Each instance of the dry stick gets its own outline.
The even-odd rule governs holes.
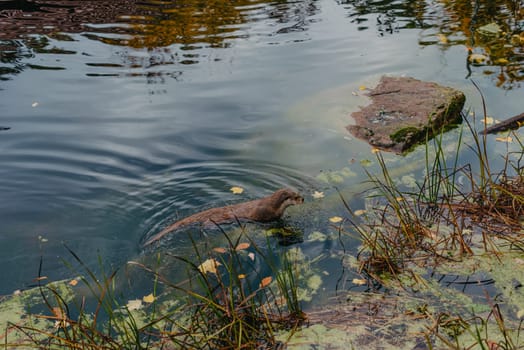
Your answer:
[[[520,128],[523,124],[524,126],[524,113],[515,116],[511,118],[505,120],[488,128],[486,128],[483,132],[484,135],[489,134],[496,133],[508,130],[514,130]]]

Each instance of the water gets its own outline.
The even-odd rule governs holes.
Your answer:
[[[350,138],[345,129],[347,115],[362,101],[350,93],[377,80],[381,74],[409,75],[462,89],[468,97],[467,106],[480,111],[479,96],[467,78],[473,78],[481,87],[491,114],[501,119],[521,113],[522,48],[508,56],[515,65],[478,67],[467,64],[467,47],[473,39],[467,31],[461,32],[460,19],[450,20],[448,9],[438,2],[429,2],[423,9],[396,2],[276,1],[195,2],[141,1],[0,1],[0,126],[11,128],[0,132],[0,295],[32,284],[42,256],[45,275],[55,279],[71,275],[61,259],[70,259],[63,242],[93,267],[99,255],[116,268],[144,254],[139,242],[177,217],[240,200],[228,191],[232,185],[245,188],[242,199],[259,198],[282,186],[293,186],[305,194],[310,209],[293,211],[290,221],[300,221],[305,236],[317,229],[327,230],[327,217],[345,214],[342,202],[315,203],[310,195],[316,188],[334,194],[333,187],[318,182],[315,177],[322,172],[350,167],[358,175],[345,181],[342,187],[357,192],[364,173],[357,160],[373,157],[364,143]],[[318,254],[318,248],[304,243],[305,253]],[[447,44],[438,38],[439,28],[448,35]],[[480,10],[478,20],[487,23],[490,19]],[[475,51],[487,47],[478,42]]]

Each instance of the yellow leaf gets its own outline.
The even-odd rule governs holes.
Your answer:
[[[68,284],[72,286],[76,286],[78,284],[78,280],[74,279],[72,279]]]
[[[240,251],[240,250],[244,250],[250,247],[250,244],[246,242],[242,243],[240,243],[236,246],[235,250]]]
[[[234,186],[230,188],[230,191],[234,194],[239,194],[243,193],[244,189],[242,187]]]
[[[381,151],[377,148],[372,148],[371,151],[373,154],[379,153]]]
[[[318,199],[324,198],[324,193],[320,191],[314,191],[313,196],[312,194],[313,198]]]
[[[141,308],[142,308],[142,300],[138,299],[133,299],[135,300],[129,300],[126,306],[129,311],[137,310]]]
[[[512,137],[508,136],[509,137],[498,137],[494,139],[499,142],[504,142],[511,143],[512,141]]]
[[[495,61],[494,63],[496,64],[505,65],[509,63],[510,62],[506,59],[504,58],[500,58],[496,60]]]
[[[362,209],[358,209],[360,210],[355,210],[354,213],[356,216],[360,216],[366,213],[366,210]]]
[[[270,276],[263,278],[260,283],[260,288],[264,288],[270,284],[272,280],[272,277]]]
[[[246,275],[244,274],[239,274],[238,277],[240,279],[245,279],[246,277]]]
[[[361,90],[362,91],[367,89],[366,86],[362,85],[360,87],[359,85],[359,90]]]
[[[155,297],[152,293],[151,294],[144,296],[142,300],[146,303],[150,303],[154,302],[156,298]]]
[[[353,284],[359,285],[363,285],[367,284],[367,281],[364,279],[362,279],[354,278],[352,281]]]
[[[490,117],[486,117],[484,120],[486,125],[490,125],[494,123],[494,118]]]
[[[439,33],[438,35],[437,33],[437,36],[439,40],[439,42],[443,44],[447,44],[448,42],[448,38],[443,34]]]
[[[342,221],[344,219],[338,216],[334,216],[330,218],[329,217],[329,221],[333,223],[338,223]]]
[[[482,54],[470,54],[468,58],[469,62],[475,64],[480,64],[485,63],[488,59],[488,57]]]
[[[217,274],[217,270],[218,266],[221,266],[220,262],[219,262],[214,259],[208,259],[198,266],[198,269],[203,273],[210,273]]]
[[[222,247],[215,247],[217,248],[213,248],[213,252],[214,251],[218,253],[223,254],[227,252],[227,249]]]

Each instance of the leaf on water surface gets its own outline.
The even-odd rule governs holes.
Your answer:
[[[338,216],[334,216],[330,218],[329,217],[329,221],[333,223],[338,223],[342,221],[343,219],[343,218]]]
[[[213,248],[213,252],[214,251],[218,253],[223,254],[227,252],[227,249],[222,247],[215,247],[217,248]]]
[[[490,125],[494,123],[495,122],[494,118],[490,117],[486,117],[484,120],[484,122],[486,125]]]
[[[255,260],[255,254],[253,252],[249,252],[251,253],[248,253],[248,257],[253,261]]]
[[[133,299],[135,300],[129,300],[126,306],[129,311],[132,311],[137,310],[142,308],[142,300],[138,299]]]
[[[477,64],[481,64],[485,63],[488,59],[489,58],[485,55],[481,54],[472,54],[468,56],[468,60],[470,63]]]
[[[144,296],[142,300],[146,303],[150,303],[154,302],[156,298],[155,297],[152,293],[151,294]]]
[[[230,188],[230,191],[234,194],[241,194],[245,191],[244,190],[242,187],[234,186]]]
[[[365,167],[371,166],[373,163],[373,162],[367,159],[362,159],[360,162],[361,165]]]
[[[272,277],[270,276],[266,277],[265,277],[261,280],[260,284],[260,288],[264,288],[270,284],[272,280]]]
[[[438,34],[437,35],[438,39],[441,44],[447,44],[449,41],[446,35],[440,33]]]
[[[244,243],[239,243],[235,248],[236,251],[244,250],[250,247],[250,244],[246,242],[242,242]]]
[[[499,137],[495,138],[496,141],[501,142],[511,143],[512,141],[512,137],[508,136],[506,137]]]
[[[510,62],[506,59],[504,58],[500,58],[494,61],[495,64],[504,65],[508,64]]]
[[[353,284],[360,285],[366,285],[367,283],[368,282],[364,279],[354,278],[352,281]]]
[[[76,286],[78,284],[78,280],[76,279],[72,279],[68,284],[71,286]]]
[[[367,87],[363,85],[361,85],[360,87],[359,85],[359,90],[362,91],[367,89]]]
[[[34,108],[35,108],[40,104],[38,102],[34,102],[30,105]]]
[[[245,279],[246,277],[246,275],[244,274],[240,274],[236,277],[238,277],[238,279]]]
[[[318,199],[324,198],[324,192],[318,191],[314,191],[313,195],[312,193],[313,198]]]
[[[366,212],[366,210],[364,209],[358,209],[360,210],[355,210],[354,213],[354,215],[359,216],[361,216],[365,214]]]
[[[380,149],[376,148],[372,148],[371,151],[371,153],[375,154],[380,152]]]
[[[220,262],[214,259],[208,259],[198,266],[198,269],[203,273],[210,273],[217,274],[218,271],[217,270],[218,266],[221,266]]]

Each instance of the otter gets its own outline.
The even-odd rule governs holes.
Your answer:
[[[237,220],[244,220],[260,222],[268,222],[280,219],[283,214],[285,209],[290,206],[303,203],[304,199],[301,195],[289,189],[279,189],[271,195],[263,198],[233,205],[209,209],[195,214],[180,220],[169,226],[146,241],[143,246],[147,246],[157,241],[167,234],[182,227],[198,223],[205,226],[216,225],[233,222]]]

